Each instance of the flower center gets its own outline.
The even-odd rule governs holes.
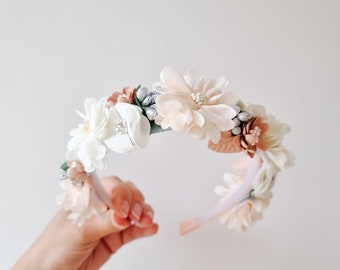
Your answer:
[[[90,124],[89,120],[85,120],[83,124],[83,132],[87,134],[90,133]]]
[[[115,129],[118,134],[126,134],[128,131],[127,123],[126,121],[122,121],[116,124],[116,129]]]
[[[191,93],[191,97],[194,102],[199,105],[203,105],[206,101],[206,96],[204,94],[200,93]]]
[[[254,129],[250,131],[251,136],[253,137],[253,141],[251,143],[252,147],[253,146],[259,142],[259,137],[261,133],[261,129],[257,126],[255,127],[254,128]]]

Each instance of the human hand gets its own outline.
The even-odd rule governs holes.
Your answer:
[[[124,182],[117,177],[110,177],[102,179],[102,184],[104,188],[111,196],[113,209],[108,209],[105,214],[106,218],[95,216],[89,220],[80,228],[67,219],[68,212],[60,210],[53,219],[38,239],[28,251],[22,257],[13,268],[13,270],[30,269],[86,269],[90,270],[95,269],[99,269],[120,247],[129,242],[142,237],[154,235],[158,231],[158,226],[153,220],[153,210],[151,206],[145,203],[143,194],[138,190],[132,182]]]

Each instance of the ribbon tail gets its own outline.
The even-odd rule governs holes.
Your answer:
[[[89,175],[90,184],[93,186],[95,193],[100,200],[104,203],[110,208],[113,209],[113,207],[110,196],[107,193],[104,189],[100,182],[100,178],[99,177],[95,172],[91,172]]]

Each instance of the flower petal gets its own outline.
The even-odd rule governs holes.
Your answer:
[[[178,92],[190,92],[190,89],[186,83],[182,75],[177,71],[171,67],[169,66],[165,66],[161,72],[160,76],[161,82],[169,88]]]
[[[200,127],[202,127],[204,125],[205,121],[204,117],[198,112],[199,111],[194,110],[192,112],[194,122]]]

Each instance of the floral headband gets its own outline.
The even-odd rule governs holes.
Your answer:
[[[179,228],[182,235],[217,217],[230,228],[239,231],[245,230],[255,221],[261,218],[263,209],[267,206],[272,196],[271,190],[277,174],[286,167],[293,165],[294,157],[281,143],[284,137],[289,131],[289,127],[272,116],[267,114],[264,107],[259,105],[245,105],[234,95],[224,91],[227,83],[225,78],[207,79],[190,70],[184,76],[171,67],[166,66],[160,74],[160,81],[153,84],[151,89],[139,86],[135,88],[127,87],[120,92],[115,92],[109,97],[105,97],[98,100],[91,98],[85,99],[85,114],[78,112],[84,121],[69,133],[72,137],[67,146],[66,161],[62,166],[61,187],[65,192],[57,197],[57,204],[71,213],[67,217],[80,226],[94,215],[102,215],[111,204],[109,195],[105,193],[95,172],[105,168],[107,156],[110,151],[121,153],[130,153],[136,149],[146,147],[150,134],[171,130],[188,134],[196,139],[209,139],[208,146],[211,150],[222,153],[230,153],[245,152],[244,156],[232,165],[232,173],[225,173],[223,177],[225,185],[215,187],[215,192],[222,197],[219,203],[200,216],[183,222]]]

